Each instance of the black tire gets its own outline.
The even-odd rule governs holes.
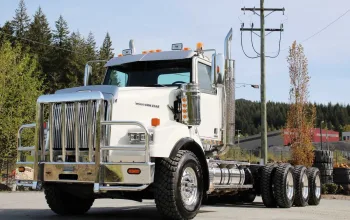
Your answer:
[[[44,190],[45,196],[47,203],[52,211],[59,215],[81,215],[85,213],[90,209],[93,204],[94,200],[94,198],[80,198],[74,195],[68,193],[62,190],[56,185],[47,185]]]
[[[324,170],[320,169],[320,175],[323,176],[333,176],[333,169],[329,170]]]
[[[331,163],[315,163],[314,162],[313,167],[316,167],[320,169],[321,170],[333,170],[333,164]]]
[[[261,180],[260,185],[261,183],[261,195],[264,205],[269,208],[275,208],[277,207],[277,203],[274,195],[274,191],[273,186],[274,188],[273,179],[276,168],[276,164],[266,164],[262,169],[262,173]]]
[[[203,197],[203,180],[202,169],[199,161],[195,154],[190,151],[184,150],[179,150],[176,156],[172,158],[161,158],[157,160],[156,164],[155,179],[154,183],[155,189],[154,193],[156,206],[162,216],[167,219],[182,220],[193,219],[197,214],[200,208]],[[193,173],[197,180],[197,185],[194,203],[185,205],[182,200],[181,191],[181,179],[184,172],[187,168]]]
[[[289,208],[293,205],[294,201],[295,194],[294,185],[294,180],[293,169],[292,165],[288,164],[279,164],[277,168],[274,177],[275,196],[278,206],[281,208]],[[287,186],[289,186],[288,188],[287,190]]]
[[[320,172],[318,168],[312,167],[310,168],[308,168],[307,171],[309,182],[310,193],[309,194],[309,199],[308,204],[311,205],[317,205],[320,203],[321,197],[321,183]]]
[[[294,178],[295,190],[295,194],[294,205],[299,207],[303,207],[307,205],[308,205],[309,195],[310,190],[309,185],[308,177],[307,172],[307,168],[304,166],[299,165],[294,167]],[[303,191],[306,190],[304,187],[306,188],[307,186],[307,191]]]
[[[329,184],[333,183],[333,176],[329,175],[325,176],[320,175],[321,183],[324,184]]]
[[[241,192],[239,195],[240,202],[241,200],[244,203],[250,203],[254,202],[255,198],[256,198],[256,194],[253,192],[249,190],[247,191]]]
[[[332,163],[333,161],[333,153],[332,151],[322,150],[316,150],[314,151],[315,159],[315,163]]]

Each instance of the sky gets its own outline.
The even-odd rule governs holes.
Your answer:
[[[50,23],[52,29],[55,22],[61,14],[67,22],[71,31],[78,31],[86,37],[90,31],[94,34],[97,43],[100,47],[107,32],[110,33],[115,55],[120,54],[122,50],[128,48],[129,40],[133,38],[137,52],[154,49],[170,50],[173,43],[182,42],[185,47],[195,48],[197,42],[202,42],[205,49],[215,49],[220,53],[224,53],[224,39],[230,28],[233,28],[232,58],[236,60],[236,83],[260,84],[260,59],[248,59],[242,51],[240,26],[243,21],[248,28],[252,21],[257,29],[260,25],[259,17],[249,12],[244,13],[240,8],[247,7],[259,7],[259,0],[222,0],[218,1],[206,0],[179,0],[175,1],[153,0],[142,1],[130,0],[126,1],[116,0],[76,0],[72,1],[66,0],[55,1],[39,0],[25,0],[28,14],[32,16],[40,5]],[[281,12],[275,12],[267,17],[265,21],[266,28],[279,28],[282,22],[284,27],[281,44],[281,51],[278,57],[274,59],[266,58],[266,94],[267,100],[281,102],[289,102],[289,78],[287,58],[289,45],[295,40],[303,45],[308,62],[309,74],[311,78],[309,90],[310,94],[309,98],[311,102],[350,104],[350,57],[348,53],[350,46],[350,32],[348,28],[350,20],[350,12],[335,23],[319,34],[304,42],[303,41],[323,28],[350,9],[350,0],[265,0],[265,7],[282,8],[286,9],[284,16]],[[13,18],[19,0],[0,0],[0,25]],[[236,98],[260,101],[260,90],[247,86],[236,89]],[[272,33],[266,37],[266,51],[268,55],[273,56],[278,52],[279,33]],[[247,54],[251,56],[256,55],[252,48],[250,32],[243,32],[243,46]],[[260,45],[259,37],[253,36],[254,47],[259,51]]]

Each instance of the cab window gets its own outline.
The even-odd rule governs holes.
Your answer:
[[[199,62],[198,65],[198,81],[200,90],[206,91],[208,92],[212,92],[212,87],[211,76],[211,67],[202,63]]]

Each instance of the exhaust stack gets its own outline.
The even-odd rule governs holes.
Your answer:
[[[229,147],[234,147],[235,125],[235,71],[234,73],[235,64],[234,60],[231,60],[231,51],[232,31],[232,27],[225,38],[225,45],[224,49],[225,59],[225,65],[224,86],[224,102],[222,103],[224,112],[223,117],[223,129],[224,127],[223,136],[223,146],[218,153],[220,155],[224,155],[229,149]]]

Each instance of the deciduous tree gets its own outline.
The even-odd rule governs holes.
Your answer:
[[[310,77],[308,74],[308,61],[305,55],[303,46],[294,42],[289,50],[289,55],[287,59],[289,65],[290,87],[290,106],[287,118],[286,130],[289,132],[291,139],[292,160],[294,164],[309,166],[313,165],[314,154],[313,152],[314,148],[312,144],[312,129],[314,126],[316,111],[315,106],[308,101],[309,93],[308,89],[309,87]]]

